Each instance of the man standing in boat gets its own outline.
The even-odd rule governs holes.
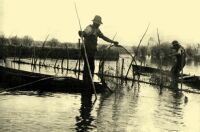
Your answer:
[[[90,70],[93,78],[95,66],[95,54],[97,50],[97,43],[98,37],[102,39],[107,42],[112,43],[115,45],[118,45],[118,42],[116,41],[114,41],[105,36],[104,35],[100,30],[99,28],[102,23],[103,25],[101,17],[98,15],[96,15],[92,21],[93,21],[93,24],[87,26],[84,30],[85,31],[80,31],[78,32],[79,36],[84,38],[84,41],[86,52],[87,55],[90,68]],[[83,48],[82,47],[82,52],[84,60],[84,67],[83,80],[87,82],[89,81],[86,81],[90,78],[85,57],[83,50]]]
[[[185,65],[186,61],[186,55],[185,50],[180,44],[177,40],[174,40],[172,43],[172,49],[176,50],[175,51],[175,53],[170,56],[174,56],[176,57],[176,61],[174,65],[171,69],[172,77],[173,81],[176,82],[178,81],[178,77],[180,76],[180,73],[183,69]]]

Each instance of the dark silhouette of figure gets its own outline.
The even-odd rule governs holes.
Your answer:
[[[174,40],[172,43],[172,49],[176,50],[175,51],[175,53],[170,56],[174,56],[176,57],[176,61],[172,68],[171,67],[172,80],[174,87],[178,87],[178,78],[180,75],[180,73],[183,69],[186,63],[186,55],[185,50],[180,44],[178,41]]]
[[[105,36],[104,35],[99,28],[100,25],[103,24],[100,16],[96,15],[92,21],[93,21],[93,24],[87,26],[84,30],[85,31],[80,31],[78,32],[79,36],[84,38],[84,41],[86,52],[87,55],[90,68],[90,70],[93,78],[95,67],[95,54],[97,50],[97,45],[98,37],[110,43],[112,43],[116,45],[118,45],[118,42],[116,41],[114,41]],[[91,80],[89,76],[89,74],[87,66],[86,59],[84,54],[83,47],[82,48],[82,55],[84,59],[84,67],[83,78],[84,82],[91,84],[90,82]]]
[[[79,111],[80,111],[80,116],[77,116],[76,119],[76,123],[77,121],[76,126],[77,126],[76,129],[77,132],[86,132],[91,130],[92,123],[94,120],[94,119],[91,115],[92,107],[93,103],[92,105],[92,94],[86,94],[82,93],[81,98],[81,107]]]

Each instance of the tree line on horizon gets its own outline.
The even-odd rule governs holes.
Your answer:
[[[40,41],[36,41],[32,38],[28,36],[25,36],[21,38],[16,36],[11,37],[7,38],[5,36],[1,35],[0,36],[0,50],[3,52],[0,52],[0,58],[13,57],[13,56],[20,57],[18,56],[25,57],[30,57],[34,54],[33,53],[37,56],[41,58],[47,57],[47,56],[51,58],[61,58],[78,59],[80,55],[80,52],[81,46],[79,42],[75,43],[65,42],[59,42],[59,40],[55,38],[49,39],[51,40]],[[108,51],[109,53],[106,59],[109,60],[115,60],[119,57],[119,53],[114,49],[111,49]],[[107,46],[105,45],[98,45],[98,51],[96,55],[96,58],[101,58],[101,57]]]
[[[143,58],[150,55],[152,60],[157,60],[161,58],[165,60],[170,60],[172,59],[168,56],[174,51],[170,48],[171,46],[172,45],[168,42],[162,42],[160,45],[156,43],[149,45],[149,42],[147,45],[143,46],[143,45],[138,48],[137,46],[127,46],[128,51],[132,52],[137,58]],[[32,37],[28,36],[27,35],[21,38],[17,36],[14,36],[7,38],[3,35],[0,35],[0,46],[5,45],[19,46],[28,47],[42,47],[44,42],[45,41],[35,41]],[[45,47],[54,48],[66,48],[66,46],[70,49],[79,49],[80,47],[79,43],[61,42],[58,39],[54,38],[50,38],[52,39],[46,41],[45,46]],[[187,45],[185,48],[184,46],[186,53],[188,61],[189,60],[193,59],[196,61],[200,61],[200,44],[194,44],[192,45]],[[110,45],[100,44],[98,45],[98,49],[101,53],[102,52]],[[126,51],[122,50],[119,48],[111,48],[112,51],[117,52],[120,54],[126,54]]]

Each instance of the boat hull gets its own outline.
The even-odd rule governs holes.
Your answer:
[[[16,69],[7,68],[2,66],[0,66],[0,75],[1,91],[6,90],[26,90],[24,91],[31,90],[36,91],[59,92],[66,92],[79,93],[85,91],[88,86],[81,80],[75,78],[69,77],[56,77],[54,76],[37,73],[30,72],[18,70]],[[94,82],[97,93],[104,92],[105,88],[106,87],[101,84],[96,82]],[[91,91],[93,91],[92,88]]]
[[[166,76],[171,77],[170,71],[166,71],[155,68],[143,66],[133,65],[132,66],[134,74],[148,75],[157,74],[161,74]],[[200,89],[200,77],[198,76],[192,76],[185,74],[183,74],[182,78],[180,75],[179,78],[179,82],[185,83],[186,84],[192,87]]]

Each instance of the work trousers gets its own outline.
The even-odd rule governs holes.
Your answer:
[[[171,84],[171,86],[175,89],[179,88],[178,87],[178,82],[180,74],[180,73],[184,67],[185,65],[185,61],[181,62],[178,61],[172,68],[171,71],[172,76],[171,74],[172,81]]]
[[[84,60],[84,65],[83,78],[84,84],[86,88],[84,91],[88,93],[89,91],[89,94],[92,90],[92,81],[90,77],[88,68],[86,60],[84,53],[84,51],[82,51],[82,55]],[[90,69],[90,71],[93,79],[95,67],[95,52],[93,51],[88,51],[86,50],[88,61]]]

